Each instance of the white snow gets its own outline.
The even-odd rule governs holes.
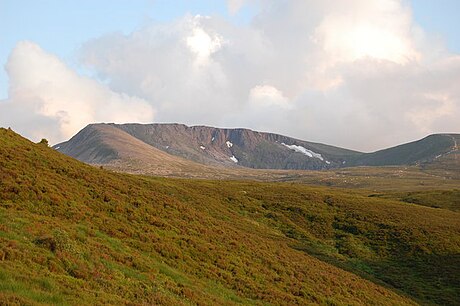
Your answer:
[[[169,149],[169,146],[165,146],[166,149]]]
[[[55,148],[55,150],[59,150],[60,148],[60,146],[59,146]]]
[[[233,162],[238,163],[238,160],[234,155],[231,157],[230,158]]]
[[[281,144],[283,145],[290,149],[303,154],[309,157],[314,158],[320,159],[322,161],[324,160],[320,153],[316,153],[314,152],[301,146],[295,145],[287,145],[284,143]]]
[[[332,164],[330,162],[326,160],[326,162],[325,160],[326,164],[329,164],[327,165]]]
[[[200,149],[205,150],[206,149],[204,145],[203,147],[201,144]]]
[[[234,145],[229,141],[226,141],[226,144],[228,148],[230,148]]]
[[[215,139],[215,137],[212,137],[211,141],[213,142]]]

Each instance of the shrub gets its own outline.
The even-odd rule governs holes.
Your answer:
[[[43,138],[42,138],[40,142],[38,143],[44,145],[49,146],[49,143],[47,139]]]

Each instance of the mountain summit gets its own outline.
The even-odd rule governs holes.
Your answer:
[[[319,143],[310,142],[272,133],[260,132],[241,128],[231,129],[202,126],[188,126],[181,124],[107,124],[101,123],[88,125],[68,141],[54,146],[56,150],[90,164],[110,164],[122,162],[138,163],[140,168],[154,165],[161,168],[164,173],[169,173],[173,169],[193,172],[193,168],[209,167],[271,169],[300,170],[321,170],[357,166],[385,166],[394,165],[441,164],[448,160],[448,164],[454,164],[457,168],[460,161],[458,146],[460,134],[440,134],[432,135],[420,140],[371,153],[364,153]]]

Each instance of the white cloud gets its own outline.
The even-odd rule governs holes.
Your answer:
[[[412,34],[414,26],[411,20],[411,14],[409,9],[404,7],[399,0],[369,1],[355,0],[346,2],[347,6],[339,5],[329,11],[320,24],[315,28],[313,38],[323,52],[323,56],[330,56],[336,61],[351,61],[366,57],[393,61],[402,64],[419,59],[420,55],[415,49]]]
[[[436,94],[430,93],[428,94],[422,94],[420,97],[420,102],[415,109],[407,113],[408,119],[412,121],[421,131],[425,131],[425,133],[429,133],[432,125],[437,120],[444,117],[455,114],[455,104],[453,100],[448,95],[444,94]]]
[[[281,91],[274,87],[269,85],[257,85],[250,90],[249,97],[249,102],[253,104],[257,107],[265,107],[276,106],[282,108],[288,109],[292,107],[289,103],[288,99],[285,97]]]
[[[452,58],[437,42],[433,43],[413,21],[410,8],[398,0],[369,1],[365,0],[335,1],[293,0],[288,2],[268,1],[252,1],[261,9],[250,24],[238,27],[219,17],[187,17],[169,24],[153,24],[126,36],[107,36],[86,44],[83,54],[83,61],[107,79],[112,89],[137,95],[152,102],[158,113],[157,120],[224,126],[240,126],[283,133],[297,137],[365,150],[376,149],[424,136],[428,133],[458,130],[458,126],[449,118],[458,113],[459,95],[453,84],[460,74],[455,65],[442,64]],[[228,1],[229,9],[235,13],[246,1]]]
[[[0,120],[3,125],[10,125],[25,135],[35,140],[41,137],[47,138],[52,142],[62,141],[72,136],[88,123],[104,121],[116,122],[135,121],[147,122],[153,120],[153,109],[146,101],[139,98],[113,92],[96,81],[80,76],[70,69],[56,57],[44,51],[37,45],[27,41],[19,42],[10,55],[6,68],[10,79],[9,96],[5,101],[0,101]]]
[[[194,124],[198,123],[217,124],[224,115],[234,109],[235,95],[238,89],[232,93],[230,78],[218,58],[228,46],[223,36],[214,26],[214,20],[208,17],[198,16],[187,16],[170,24],[152,24],[128,35],[119,34],[106,36],[90,42],[84,46],[81,57],[83,63],[97,71],[100,78],[106,80],[114,91],[127,93],[141,97],[149,101],[157,111],[157,120],[179,122]],[[248,93],[244,91],[239,94],[246,98]]]
[[[215,34],[213,35],[208,33],[199,25],[199,21],[203,18],[208,18],[210,17],[195,16],[196,24],[193,28],[190,35],[186,39],[186,43],[190,50],[196,54],[196,63],[198,66],[207,64],[211,55],[217,51],[222,47],[223,41],[222,36]]]
[[[400,0],[322,0],[263,0],[228,0],[229,13],[235,13],[249,1],[258,11],[249,24],[236,25],[222,17],[186,16],[167,23],[150,23],[128,35],[110,34],[87,42],[81,50],[81,63],[92,70],[110,89],[86,78],[79,77],[67,68],[50,69],[51,73],[45,76],[39,73],[53,67],[51,63],[40,65],[30,63],[21,68],[10,69],[11,87],[9,101],[26,101],[42,126],[57,126],[64,131],[73,130],[84,120],[107,120],[97,114],[106,109],[101,103],[115,104],[113,117],[120,115],[119,120],[139,121],[152,119],[151,108],[155,109],[155,121],[251,128],[281,133],[303,139],[323,142],[363,150],[373,150],[422,137],[435,132],[460,132],[456,118],[460,118],[460,61],[457,55],[452,54],[437,40],[430,37],[414,22],[408,2]],[[148,115],[140,119],[129,110],[143,108]],[[33,90],[22,90],[24,97],[13,93],[15,84]],[[37,74],[22,73],[16,78],[13,70],[26,71],[30,65]],[[16,108],[27,104],[15,102]],[[122,107],[131,103],[139,107]]]

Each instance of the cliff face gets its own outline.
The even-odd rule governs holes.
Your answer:
[[[136,124],[124,124],[115,126],[142,141],[168,153],[198,162],[213,165],[240,166],[252,168],[273,169],[325,169],[337,167],[361,153],[321,144],[308,142],[276,134],[259,132],[246,129],[226,129],[203,126],[196,126],[190,127],[180,124],[150,124],[146,125]]]

